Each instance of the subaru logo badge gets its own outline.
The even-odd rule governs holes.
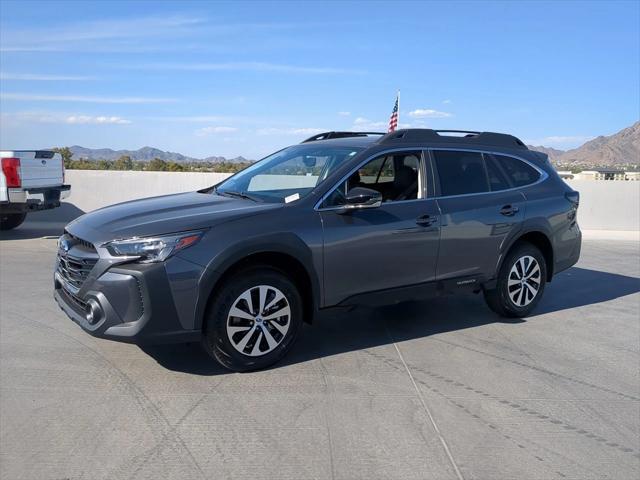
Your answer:
[[[67,252],[68,252],[71,247],[71,243],[66,235],[64,235],[59,238],[58,244],[60,249],[66,253]]]

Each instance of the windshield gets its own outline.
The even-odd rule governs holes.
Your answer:
[[[278,202],[287,203],[300,199],[309,193],[344,161],[353,157],[364,149],[351,147],[323,146],[303,144],[286,148],[263,159],[220,184],[215,190],[218,194],[239,196],[267,202]]]

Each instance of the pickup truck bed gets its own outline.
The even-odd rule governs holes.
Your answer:
[[[64,164],[60,154],[50,151],[42,150],[34,151],[0,151],[1,168],[0,173],[0,230],[7,230],[18,227],[24,220],[28,211],[51,209],[58,207],[61,199],[66,198],[70,191],[70,186],[64,184]]]

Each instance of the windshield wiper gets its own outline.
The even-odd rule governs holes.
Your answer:
[[[246,193],[247,192],[236,191],[224,190],[222,191],[218,189],[216,189],[216,193],[223,195],[224,195],[251,200],[255,202],[259,202],[262,200],[260,200],[256,197]]]

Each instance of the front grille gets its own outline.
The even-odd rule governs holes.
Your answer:
[[[67,303],[71,303],[77,311],[84,313],[87,309],[87,304],[77,296],[69,292],[62,288],[60,291],[67,301]]]
[[[77,289],[81,288],[91,271],[97,262],[97,258],[83,258],[72,256],[68,254],[65,255],[58,252],[58,271],[63,279],[64,280]]]

